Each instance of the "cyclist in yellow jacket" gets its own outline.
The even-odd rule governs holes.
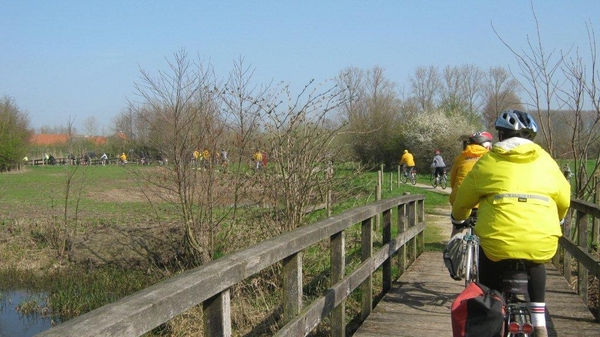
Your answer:
[[[509,110],[501,113],[495,123],[499,140],[488,154],[479,159],[458,190],[452,209],[452,222],[455,227],[461,227],[475,205],[479,204],[478,217],[474,232],[480,237],[480,282],[492,288],[501,290],[501,274],[509,260],[523,260],[529,277],[528,288],[535,336],[547,336],[545,316],[545,295],[546,273],[544,263],[552,258],[558,246],[558,239],[562,234],[559,222],[566,216],[570,203],[570,187],[560,168],[551,156],[538,145],[532,142],[537,132],[537,125],[529,114],[516,110]]]
[[[455,159],[452,165],[450,176],[451,193],[449,199],[451,205],[453,204],[459,187],[466,176],[471,170],[479,158],[489,151],[492,145],[493,137],[488,131],[473,133],[469,138],[469,143],[461,153]]]
[[[399,164],[404,167],[404,174],[407,175],[415,165],[414,157],[413,156],[409,151],[405,149],[402,156],[401,157],[400,162]]]

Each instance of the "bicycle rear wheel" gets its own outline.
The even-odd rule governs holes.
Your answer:
[[[431,186],[432,184],[433,188],[436,188],[437,186],[437,182],[435,178],[435,173],[432,173],[431,175],[430,182],[431,180]]]
[[[408,181],[408,173],[404,172],[400,173],[400,181],[404,184],[406,184]]]
[[[448,184],[447,177],[445,174],[441,177],[440,185],[442,189],[446,189]]]
[[[414,171],[410,173],[410,178],[412,185],[416,185],[417,181],[416,175],[416,171],[415,173]]]

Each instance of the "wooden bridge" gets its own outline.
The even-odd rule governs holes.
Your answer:
[[[441,252],[424,252],[424,231],[426,227],[424,208],[425,195],[404,195],[351,210],[249,247],[150,287],[116,302],[80,316],[41,333],[37,336],[139,336],[198,305],[202,306],[203,328],[196,336],[232,336],[231,306],[231,288],[268,268],[279,273],[279,279],[272,282],[281,284],[281,299],[278,325],[272,336],[347,336],[350,325],[357,321],[362,323],[353,336],[451,336],[450,305],[462,288],[461,282],[453,281],[443,265]],[[552,264],[548,264],[547,314],[550,336],[600,336],[600,326],[586,305],[590,293],[598,293],[598,282],[591,282],[587,277],[598,278],[600,263],[588,253],[587,234],[592,221],[600,217],[600,208],[596,205],[574,200],[572,204],[573,222],[564,227],[566,233],[571,233],[571,225],[576,226],[579,236],[576,242],[561,237],[559,250]],[[329,288],[321,294],[308,299],[303,292],[303,255],[309,249],[323,249],[322,256],[329,256]],[[358,314],[348,320],[346,304],[352,294],[359,299]],[[350,232],[357,238],[358,250],[345,241]],[[345,264],[357,250],[360,261],[350,267]],[[573,273],[571,266],[577,266]]]

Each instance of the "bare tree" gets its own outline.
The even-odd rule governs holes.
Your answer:
[[[310,82],[298,96],[292,96],[288,85],[283,85],[272,102],[284,102],[278,106],[265,106],[263,121],[265,125],[265,135],[273,168],[264,172],[261,182],[270,201],[275,202],[282,208],[282,214],[276,216],[282,231],[292,230],[301,225],[309,206],[322,202],[326,191],[329,166],[338,149],[331,145],[344,125],[333,126],[328,118],[336,109],[344,104],[345,95],[335,86],[327,88],[322,85],[314,87]]]
[[[212,259],[211,245],[214,241],[214,225],[211,221],[212,193],[213,181],[207,171],[200,170],[189,162],[195,150],[215,149],[214,131],[215,117],[218,112],[217,98],[219,91],[216,86],[211,67],[205,67],[202,62],[193,63],[184,50],[174,54],[174,61],[168,61],[169,71],[159,71],[156,78],[146,71],[141,70],[141,81],[135,85],[141,101],[130,103],[129,114],[133,132],[133,125],[143,126],[143,130],[149,132],[148,141],[152,142],[151,147],[169,160],[170,165],[161,170],[151,171],[153,175],[142,177],[157,192],[157,196],[169,201],[178,211],[183,229],[182,251],[178,252],[184,263],[190,265],[202,264]]]
[[[355,153],[363,163],[368,163],[376,165],[383,164],[390,166],[399,150],[398,134],[399,120],[401,116],[399,112],[401,103],[395,90],[395,84],[386,78],[382,68],[375,67],[368,71],[360,71],[356,69],[349,69],[341,73],[338,79],[339,88],[344,95],[342,113],[348,123],[346,138],[349,144],[352,144]]]
[[[442,77],[442,82],[440,90],[441,94],[441,108],[448,113],[458,113],[469,119],[479,122],[479,111],[482,104],[482,90],[484,75],[480,69],[472,65],[465,65],[460,67],[454,67],[448,66],[444,69]]]
[[[588,26],[588,33],[590,56],[590,64],[585,64],[578,51],[574,57],[568,59],[562,68],[569,84],[569,89],[565,88],[561,97],[570,113],[565,115],[558,128],[563,130],[566,125],[570,133],[570,142],[571,146],[570,153],[574,163],[574,172],[576,191],[576,197],[584,199],[590,199],[596,191],[596,185],[598,181],[594,178],[600,167],[600,118],[600,88],[598,84],[600,73],[597,68],[597,51],[594,31]],[[591,104],[591,109],[585,109],[586,100]]]
[[[600,150],[597,144],[600,139],[600,109],[598,80],[600,75],[596,67],[597,55],[594,31],[588,26],[590,57],[589,65],[584,62],[578,51],[572,55],[572,48],[557,55],[554,51],[548,53],[543,45],[538,21],[532,6],[533,15],[536,25],[537,41],[535,43],[528,39],[529,51],[518,52],[506,42],[496,33],[501,40],[514,54],[520,66],[520,83],[530,97],[532,109],[538,118],[543,145],[547,147],[552,156],[573,159],[575,166],[575,193],[577,198],[590,199],[595,189],[596,182],[594,177],[598,171],[600,163]],[[557,139],[561,139],[566,127],[570,132],[571,153],[561,153],[557,144]],[[585,109],[586,103],[591,104],[591,109]]]
[[[88,116],[84,121],[84,125],[85,131],[88,136],[96,136],[98,132],[98,123],[97,119],[93,116]]]
[[[264,86],[258,86],[253,84],[254,69],[245,63],[244,59],[240,57],[233,63],[233,69],[229,74],[228,78],[220,93],[221,117],[224,123],[224,133],[218,148],[225,151],[229,154],[228,175],[227,180],[222,183],[227,184],[231,201],[227,210],[229,226],[221,227],[227,229],[224,234],[224,238],[229,238],[233,224],[237,223],[239,214],[239,206],[248,201],[243,198],[248,195],[259,196],[263,194],[255,192],[261,188],[245,173],[252,153],[257,149],[264,146],[262,142],[263,121],[261,116],[274,106],[271,89],[271,84]],[[251,227],[270,233],[257,236],[264,237],[271,234],[269,229],[261,225],[265,223],[261,217],[257,216],[259,224]],[[243,221],[250,222],[250,218]],[[253,202],[259,203],[260,199]]]
[[[518,96],[519,83],[504,67],[492,67],[488,70],[486,79],[484,83],[484,91],[487,102],[482,112],[482,116],[484,124],[490,130],[494,128],[494,123],[500,112],[509,109],[523,110],[523,107]]]
[[[556,54],[555,50],[548,52],[544,47],[541,36],[538,20],[532,5],[532,10],[533,16],[536,26],[536,40],[532,41],[529,37],[527,38],[529,51],[521,53],[511,47],[498,33],[494,28],[495,33],[501,41],[514,55],[519,65],[520,72],[517,78],[523,89],[529,97],[529,106],[536,116],[538,117],[540,130],[539,134],[551,155],[556,156],[554,145],[551,124],[551,115],[553,111],[560,110],[565,107],[564,101],[559,97],[563,88],[566,83],[565,77],[560,76],[561,72],[561,66],[565,61],[565,57],[570,52]]]
[[[414,76],[410,78],[412,96],[415,97],[421,110],[422,111],[434,109],[437,105],[438,96],[440,95],[441,81],[439,72],[435,66],[431,66],[427,67],[420,67],[415,70]]]

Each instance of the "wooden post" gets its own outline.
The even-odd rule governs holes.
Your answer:
[[[382,267],[382,290],[385,294],[391,287],[392,281],[392,260],[393,256],[390,256],[383,262]],[[392,235],[391,232],[391,210],[387,210],[383,212],[382,235],[382,244],[388,244],[391,240]]]
[[[563,258],[563,275],[567,282],[571,283],[571,255],[565,248]],[[571,228],[572,214],[571,209],[568,212],[563,225],[563,236],[567,237],[567,238],[571,239]]]
[[[416,204],[414,201],[408,203],[408,227],[410,228],[415,226],[417,217]],[[416,238],[412,238],[410,241],[409,246],[409,260],[411,263],[414,262],[417,256],[417,242]]]
[[[339,281],[343,279],[345,271],[345,247],[344,232],[342,231],[331,236],[330,240],[331,246],[331,254],[330,258],[331,272],[331,285],[335,284]],[[331,322],[332,320],[331,328],[332,336],[339,337],[345,337],[345,304],[346,300],[344,298],[338,306],[334,308],[331,314]]]
[[[303,294],[302,287],[303,287],[302,280],[302,252],[300,252],[283,259],[283,310],[284,308],[283,318],[285,323],[290,322],[293,318],[299,314],[302,309],[302,298]]]
[[[376,192],[376,201],[378,201],[382,199],[382,189],[383,173],[380,169],[378,172]],[[378,230],[380,227],[381,218],[378,214],[375,219],[375,230]]]
[[[361,226],[361,261],[365,261],[372,256],[373,239],[372,230],[372,218],[363,220]],[[373,278],[371,273],[361,285],[361,320],[365,320],[369,316],[372,311],[372,300]]]
[[[408,225],[407,216],[408,212],[406,204],[402,204],[397,207],[398,211],[398,217],[397,222],[398,234],[402,234],[408,229]],[[407,265],[407,243],[404,243],[398,251],[397,257],[398,259],[398,269],[400,274],[402,274],[406,271]]]
[[[593,218],[592,229],[592,248],[596,250],[597,251],[599,250],[600,240],[600,219],[595,217]],[[600,177],[596,176],[595,179],[595,204],[600,204]]]
[[[420,200],[422,201],[417,201],[416,207],[416,215],[417,213],[416,219],[417,223],[415,224],[425,221],[425,204],[424,200]],[[424,232],[422,232],[416,237],[417,241],[417,252],[420,256],[424,251],[425,243]]]
[[[210,336],[227,337],[232,336],[231,321],[230,290],[228,289],[216,295],[207,300],[203,303],[203,314],[204,336]]]
[[[588,252],[588,244],[587,240],[588,236],[588,219],[589,215],[578,210],[576,214],[577,221],[576,221],[578,229],[578,245],[584,252]],[[578,262],[577,266],[578,270],[578,292],[583,299],[584,303],[588,303],[588,273],[587,269],[583,266],[581,262]]]

